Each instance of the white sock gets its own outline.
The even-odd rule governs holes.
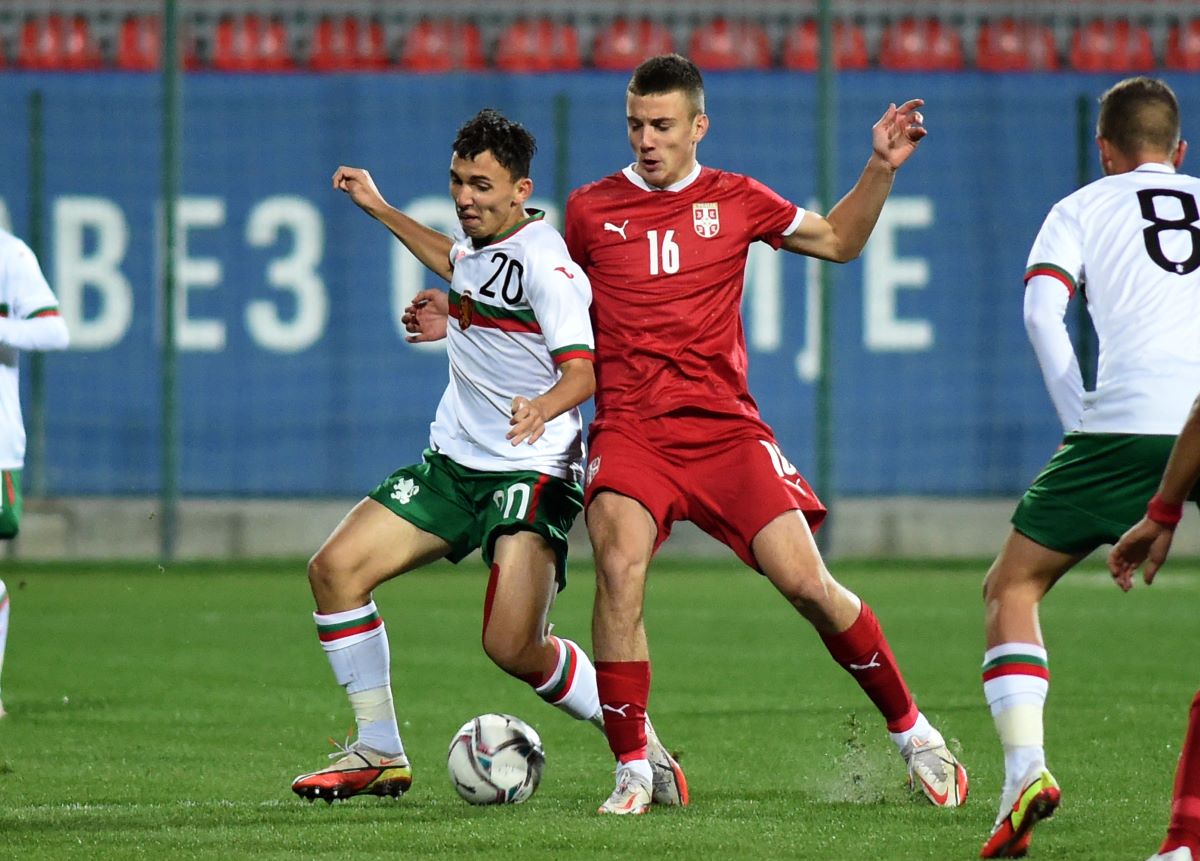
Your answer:
[[[889,732],[889,736],[895,744],[898,750],[902,751],[911,739],[915,737],[924,740],[932,746],[944,744],[944,740],[940,733],[933,727],[922,713],[918,712],[917,718],[913,726],[908,731],[897,733]]]
[[[1005,782],[1003,796],[1017,792],[1030,770],[1045,767],[1043,719],[1044,704],[1048,694],[1048,654],[1042,646],[1028,643],[1005,643],[986,650],[983,667],[984,691],[1005,755]]]
[[[395,714],[390,681],[390,653],[385,627],[373,601],[363,607],[332,614],[313,613],[321,642],[338,683],[345,688],[355,713],[359,742],[383,754],[398,755],[404,753]]]
[[[598,694],[595,669],[587,655],[576,643],[567,639],[553,636],[549,638],[558,648],[558,664],[547,682],[535,688],[535,692],[543,699],[576,719],[595,722],[601,711]],[[603,730],[602,716],[598,725]]]
[[[648,785],[653,785],[653,773],[651,765],[647,759],[638,759],[618,764],[618,770],[630,770]]]

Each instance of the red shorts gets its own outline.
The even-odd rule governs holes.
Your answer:
[[[750,546],[755,536],[781,513],[799,509],[815,532],[828,512],[801,474],[786,460],[773,436],[758,425],[746,425],[744,436],[714,435],[711,420],[659,418],[636,425],[608,423],[593,431],[589,444],[589,458],[585,488],[585,509],[599,491],[611,491],[635,500],[647,509],[658,527],[654,551],[668,538],[673,522],[686,519],[729,547],[749,566],[759,570]]]

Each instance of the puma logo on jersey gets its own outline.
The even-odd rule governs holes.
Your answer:
[[[604,223],[604,230],[614,232],[619,234],[623,240],[627,239],[625,232],[626,227],[629,222],[628,218],[619,227],[611,223],[607,222]]]
[[[561,272],[563,274],[569,279],[574,280],[574,275],[565,268],[560,266],[555,268],[555,271]]]
[[[861,665],[849,662],[848,667],[852,670],[858,671],[873,668],[878,668],[882,666],[878,661],[879,652],[877,650],[867,663]]]

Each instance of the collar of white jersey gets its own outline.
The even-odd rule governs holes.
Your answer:
[[[1177,172],[1174,166],[1163,162],[1149,162],[1138,165],[1133,172],[1147,172],[1173,174]]]
[[[696,162],[692,170],[684,177],[678,181],[666,187],[660,188],[649,185],[634,169],[636,162],[624,168],[622,172],[631,183],[645,191],[656,192],[678,192],[686,188],[696,180],[702,169],[700,163]]]

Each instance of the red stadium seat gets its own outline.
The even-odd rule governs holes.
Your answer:
[[[160,69],[163,36],[160,18],[156,15],[132,15],[124,20],[119,33],[115,61],[119,69],[130,71],[155,71]],[[185,28],[180,35],[183,45],[183,66],[188,69],[200,68],[194,39]]]
[[[119,35],[116,58],[116,64],[118,68],[131,71],[146,71],[158,69],[160,65],[162,45],[161,23],[158,16],[129,16],[122,24]]]
[[[309,63],[310,68],[319,71],[371,70],[385,68],[387,64],[387,53],[383,28],[378,21],[361,19],[353,15],[337,18],[325,17],[320,20],[314,31]]]
[[[819,68],[820,56],[819,30],[817,22],[809,20],[794,26],[786,35],[782,52],[782,65],[787,69],[801,71],[815,71]],[[862,29],[851,22],[835,21],[833,25],[834,64],[837,69],[867,69],[870,65],[870,58],[865,35]]]
[[[716,19],[695,29],[689,41],[689,57],[704,71],[765,68],[771,66],[771,52],[769,40],[764,28],[749,22]]]
[[[507,27],[500,35],[496,45],[495,66],[502,70],[512,72],[546,72],[578,70],[581,66],[577,31],[568,23],[539,19],[535,20],[518,20]]]
[[[408,34],[401,53],[400,64],[405,69],[421,72],[444,72],[456,70],[478,71],[486,68],[481,36],[477,27],[471,23],[449,20],[425,20],[418,23]]]
[[[1099,72],[1134,72],[1151,70],[1156,66],[1150,35],[1146,28],[1122,19],[1113,21],[1096,20],[1082,26],[1073,34],[1070,52],[1070,66],[1078,71]]]
[[[82,16],[69,17],[53,14],[43,17],[31,18],[23,25],[18,52],[18,65],[25,69],[42,70],[87,70],[100,68],[102,64],[99,49],[91,37],[86,19]]]
[[[674,51],[674,41],[670,32],[664,25],[647,19],[636,21],[618,19],[597,33],[593,43],[592,64],[597,69],[622,71],[633,69],[645,59]]]
[[[943,24],[936,19],[906,19],[890,25],[884,32],[881,44],[879,61],[882,67],[893,70],[914,71],[941,71],[962,70],[964,63],[961,39],[957,30]]]
[[[291,54],[284,23],[278,20],[268,20],[254,14],[223,17],[217,26],[211,66],[222,71],[235,72],[268,72],[295,69],[295,63]]]
[[[1059,65],[1054,35],[1050,28],[1031,22],[1012,19],[1004,19],[984,23],[980,29],[976,47],[976,65],[979,69],[996,72],[1019,71],[1049,71],[1058,69]]]
[[[1182,22],[1172,26],[1169,32],[1165,60],[1165,67],[1175,71],[1200,72],[1200,18],[1187,22]]]

